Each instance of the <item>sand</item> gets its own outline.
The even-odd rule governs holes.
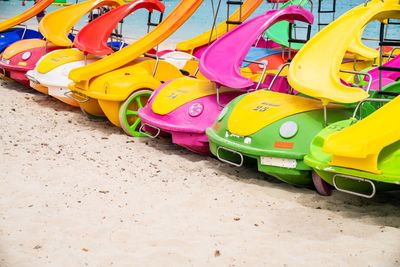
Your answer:
[[[399,192],[381,194],[374,199],[368,200],[335,192],[332,197],[321,197],[311,190],[287,185],[249,168],[237,168],[226,165],[213,158],[197,155],[171,144],[168,140],[153,140],[128,137],[110,123],[90,121],[78,110],[12,82],[0,81],[0,266],[24,267],[45,266],[400,266],[400,196]]]

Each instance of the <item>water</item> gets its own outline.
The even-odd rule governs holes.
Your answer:
[[[175,43],[195,36],[211,28],[213,20],[211,0],[205,0],[201,6],[189,20],[176,32],[166,41],[169,43]],[[138,11],[126,18],[124,25],[124,35],[136,39],[146,33],[147,27],[147,12],[143,11]],[[26,6],[22,6],[20,1],[13,0],[9,1],[0,1],[0,20],[13,16],[22,12],[33,4],[33,1],[26,2]],[[362,0],[349,0],[347,1],[337,1],[337,7],[336,18],[353,7],[365,2]],[[368,37],[377,38],[379,31],[379,23],[374,22],[366,28],[364,36]],[[168,14],[177,4],[180,0],[168,0],[164,2],[166,6],[166,13]],[[256,11],[253,16],[261,14],[270,9],[271,5],[264,2]],[[219,14],[218,21],[222,21],[226,19],[226,8],[225,1],[223,0],[221,6],[221,11]],[[330,9],[332,0],[323,0],[323,5],[324,9]],[[330,21],[331,15],[329,14],[322,14],[323,20],[326,21],[326,20]],[[78,28],[82,27],[85,23],[86,18],[82,18],[78,24]],[[46,10],[49,12],[61,8],[53,5]],[[28,24],[33,25],[37,22],[35,18],[28,22]],[[317,18],[317,6],[314,7],[315,18]],[[313,35],[317,31],[317,27],[313,25]],[[394,37],[395,33],[392,30],[388,35]],[[214,0],[215,4],[219,1],[218,0]],[[71,2],[74,0],[68,0]]]

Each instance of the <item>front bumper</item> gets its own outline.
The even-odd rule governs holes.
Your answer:
[[[300,155],[297,153],[292,153],[290,152],[284,153],[277,151],[258,148],[242,143],[235,142],[219,136],[212,128],[208,128],[206,131],[210,146],[211,153],[217,156],[220,160],[226,158],[226,160],[221,160],[229,163],[230,157],[238,159],[238,154],[242,158],[239,160],[245,160],[245,158],[251,158],[257,161],[258,170],[267,174],[275,177],[287,183],[295,185],[308,186],[312,184],[312,182],[310,174],[311,168],[305,164],[303,159],[304,155]],[[269,157],[278,159],[282,159],[282,161],[296,161],[296,166],[291,168],[269,165],[263,164],[262,158]],[[229,154],[220,155],[218,150],[222,149]],[[244,162],[237,162],[233,161],[232,165],[240,166]]]

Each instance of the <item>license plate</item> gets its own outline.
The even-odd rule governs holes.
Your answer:
[[[277,158],[275,157],[261,157],[261,165],[273,166],[278,167],[288,168],[293,169],[297,167],[297,163],[296,159]]]

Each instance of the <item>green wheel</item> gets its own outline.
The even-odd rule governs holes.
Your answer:
[[[119,120],[121,127],[127,135],[137,137],[141,137],[146,136],[139,132],[141,124],[141,120],[138,115],[138,110],[146,105],[149,98],[153,91],[148,89],[143,89],[134,92],[129,96],[127,100],[124,101],[120,107],[119,112]]]

